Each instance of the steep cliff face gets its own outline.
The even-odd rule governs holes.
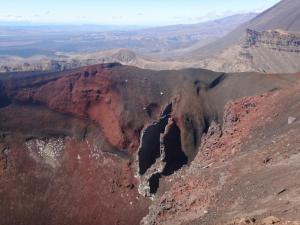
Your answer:
[[[254,30],[247,29],[245,37],[241,39],[241,48],[239,51],[239,57],[241,58],[252,67],[253,70],[259,71],[267,73],[290,72],[295,72],[300,71],[299,63],[300,57],[300,35],[297,33],[290,33],[285,31],[279,30],[271,30],[259,32]]]
[[[231,74],[217,73],[205,70],[190,69],[175,71],[154,71],[135,68],[114,63],[86,67],[61,73],[26,73],[6,74],[0,77],[1,88],[0,97],[4,100],[0,106],[0,181],[6,185],[0,187],[0,211],[5,217],[0,224],[106,224],[137,224],[147,213],[149,199],[143,196],[154,198],[165,191],[173,183],[171,177],[190,165],[198,154],[204,134],[208,132],[211,121],[222,122],[224,107],[229,100],[249,95],[258,94],[288,86],[299,78],[295,75],[263,75],[254,73],[244,74]]]
[[[278,51],[291,52],[299,53],[300,51],[300,34],[294,34],[279,30],[272,30],[260,32],[254,30],[248,29],[246,31],[246,36],[244,39],[244,43],[242,43],[244,48],[257,47],[266,47],[270,49]]]
[[[213,56],[196,60],[195,59],[187,60],[198,67],[210,69],[215,71],[236,72],[254,71],[264,73],[295,73],[300,71],[300,60],[299,33],[291,33],[281,30],[274,30],[258,31],[251,29],[246,29],[235,44],[228,46],[218,53]],[[224,40],[220,39],[220,43]]]

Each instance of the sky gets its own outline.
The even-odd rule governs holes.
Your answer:
[[[0,0],[0,21],[23,22],[61,24],[88,24],[111,25],[145,25],[147,26],[156,25],[187,24],[200,22],[246,12],[260,12],[279,2],[279,0],[250,0],[246,1],[242,0]]]

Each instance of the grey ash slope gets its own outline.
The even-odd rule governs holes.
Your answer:
[[[202,47],[193,49],[184,55],[180,60],[192,63],[197,67],[201,67],[217,71],[236,72],[254,71],[268,73],[294,73],[300,71],[300,41],[300,2],[297,0],[283,0],[277,4],[256,17],[240,26],[224,37],[214,42]]]
[[[257,31],[261,31],[278,29],[290,32],[300,32],[300,1],[296,0],[283,0],[277,4],[260,14],[251,20],[239,26],[227,35],[220,39],[199,49],[195,49],[191,54],[195,53],[199,54],[200,51],[202,55],[211,55],[219,51],[223,50],[229,46],[238,43],[241,38],[245,33],[246,29],[252,29]]]
[[[248,27],[260,31],[271,29],[280,29],[291,32],[299,32],[300,30],[300,1],[296,0],[283,0],[271,8],[261,14],[252,20],[248,23]]]

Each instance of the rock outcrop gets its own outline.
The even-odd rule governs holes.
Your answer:
[[[248,29],[246,31],[246,36],[244,39],[244,43],[242,43],[244,48],[257,47],[266,47],[273,50],[279,51],[290,52],[294,52],[299,53],[300,51],[300,34],[295,34],[286,32],[279,30],[274,30],[259,32],[254,30]]]

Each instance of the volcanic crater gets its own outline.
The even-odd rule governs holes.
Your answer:
[[[224,108],[229,101],[252,95],[257,95],[288,87],[299,79],[299,75],[268,75],[256,73],[228,74],[199,69],[160,71],[145,70],[116,63],[98,65],[57,73],[13,73],[0,75],[0,136],[1,164],[0,181],[6,184],[0,187],[0,214],[5,216],[0,224],[82,224],[138,224],[147,214],[151,199],[160,197],[173,182],[167,179],[185,168],[188,168],[199,153],[203,138],[209,131],[212,123],[223,124]]]

